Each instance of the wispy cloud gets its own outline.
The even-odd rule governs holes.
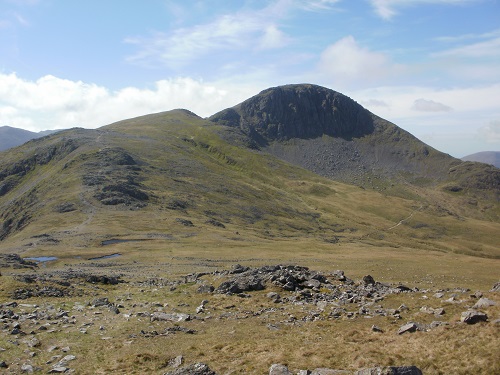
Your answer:
[[[444,104],[430,100],[421,98],[416,100],[415,100],[413,104],[412,109],[423,112],[447,112],[452,110],[452,108]]]
[[[371,4],[374,9],[375,13],[385,20],[389,20],[394,17],[398,13],[398,9],[400,8],[424,4],[430,4],[453,5],[461,5],[474,2],[481,1],[479,0],[368,0]]]
[[[450,56],[468,58],[496,57],[500,57],[500,36],[496,37],[488,40],[470,44],[450,49],[434,54],[434,56]]]
[[[311,11],[321,11],[334,9],[334,5],[340,2],[342,0],[308,0],[306,1],[296,1],[296,5],[302,8],[303,9]]]
[[[243,11],[232,14],[226,14],[219,16],[209,23],[201,24],[188,28],[178,28],[168,32],[158,32],[146,37],[130,37],[124,40],[127,43],[138,45],[139,51],[126,59],[130,62],[147,65],[156,65],[160,64],[175,69],[208,55],[215,56],[221,52],[236,52],[253,46],[254,50],[280,48],[286,46],[291,40],[275,21],[279,17],[278,10],[284,4],[279,2],[263,9],[251,11]]]

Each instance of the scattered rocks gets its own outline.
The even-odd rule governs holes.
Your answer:
[[[417,366],[393,366],[391,367],[380,367],[366,368],[355,371],[344,370],[325,368],[317,368],[311,371],[309,370],[300,370],[297,375],[370,375],[423,375],[422,371]],[[270,366],[269,375],[293,375],[293,373],[289,370],[287,366],[280,364],[274,364]]]
[[[154,312],[151,316],[151,321],[169,321],[174,322],[189,321],[191,318],[190,314],[174,313]]]
[[[209,368],[209,366],[203,363],[197,363],[169,372],[168,372],[163,375],[217,375],[216,373]]]
[[[475,324],[482,321],[486,321],[488,320],[488,316],[484,313],[479,311],[473,310],[469,310],[464,312],[461,314],[461,321],[468,324]]]

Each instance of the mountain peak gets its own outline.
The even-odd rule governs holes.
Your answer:
[[[373,119],[371,113],[353,100],[343,94],[327,88],[310,84],[292,84],[267,89],[245,101],[231,108],[222,111],[210,117],[211,121],[224,125],[240,128],[246,133],[261,141],[268,142],[276,140],[285,140],[293,138],[300,138],[307,139],[327,135],[344,138],[360,137],[373,131]]]

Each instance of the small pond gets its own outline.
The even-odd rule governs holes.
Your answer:
[[[108,239],[110,240],[105,240],[101,242],[101,245],[104,246],[120,243],[133,242],[135,242],[146,241],[150,239]]]
[[[118,253],[114,253],[112,254],[101,256],[96,257],[88,258],[88,260],[96,260],[109,259],[121,256],[123,254]]]
[[[29,257],[24,259],[28,260],[33,261],[41,263],[57,260],[59,258],[52,256],[41,256],[39,257]]]

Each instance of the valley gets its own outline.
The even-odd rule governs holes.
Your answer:
[[[407,132],[373,114],[342,94],[313,85],[289,85],[266,90],[245,102],[205,119],[182,109],[125,120],[94,130],[68,129],[0,153],[0,362],[5,373],[36,372],[90,374],[268,374],[273,364],[286,365],[291,373],[309,370],[317,374],[333,373],[313,369],[343,370],[350,374],[390,367],[415,366],[425,374],[492,374],[500,371],[496,355],[500,351],[499,329],[500,297],[497,283],[500,279],[500,170],[487,164],[460,161],[427,146]],[[487,315],[468,323],[464,314],[471,310]],[[205,363],[211,370],[194,370],[196,363]]]

